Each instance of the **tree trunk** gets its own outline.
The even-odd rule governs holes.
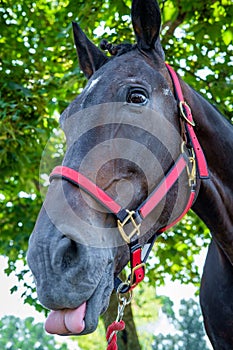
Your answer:
[[[138,337],[136,328],[133,317],[132,311],[131,304],[130,304],[125,307],[123,320],[124,320],[126,326],[124,330],[117,333],[117,340],[118,350],[141,350],[141,348]],[[103,318],[104,324],[106,329],[116,318],[118,309],[118,303],[116,295],[115,291],[114,293],[113,291],[110,301],[109,307],[105,314],[104,313]]]

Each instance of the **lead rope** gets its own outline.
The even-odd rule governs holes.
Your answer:
[[[118,350],[117,341],[117,333],[125,329],[125,323],[123,320],[124,311],[126,306],[129,305],[132,299],[132,291],[128,292],[127,295],[124,292],[124,296],[120,291],[124,288],[125,288],[125,283],[123,283],[118,287],[117,291],[118,305],[118,313],[116,319],[113,323],[108,326],[106,335],[106,339],[108,344],[107,346],[107,350]]]

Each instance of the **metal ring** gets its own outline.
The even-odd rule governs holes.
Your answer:
[[[133,295],[132,290],[129,290],[130,286],[130,284],[126,282],[122,282],[118,287],[117,290],[116,295],[117,293],[118,301],[121,304],[123,304],[127,305],[131,302],[132,298]],[[126,286],[127,290],[124,292],[123,290]],[[125,295],[128,294],[128,297]]]
[[[122,282],[118,287],[116,292],[118,295],[121,294],[127,293],[130,286],[130,284],[126,282]],[[125,287],[127,289],[125,293],[124,291]]]

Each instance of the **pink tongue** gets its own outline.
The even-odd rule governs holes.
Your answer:
[[[78,334],[82,332],[84,330],[85,326],[85,322],[84,320],[86,308],[86,302],[82,304],[82,305],[75,309],[68,309],[56,311],[52,311],[49,315],[45,323],[45,329],[48,333],[55,334],[65,335],[66,334]]]

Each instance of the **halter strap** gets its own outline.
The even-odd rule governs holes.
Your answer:
[[[60,178],[66,180],[76,186],[80,188],[89,194],[102,205],[106,208],[112,213],[116,215],[117,218],[122,224],[132,212],[131,212],[124,208],[123,208],[112,198],[104,191],[100,188],[93,182],[79,172],[68,167],[64,166],[56,166],[50,175],[50,182],[56,178]],[[182,153],[177,160],[165,177],[161,181],[146,200],[133,212],[132,216],[139,225],[153,210],[161,201],[164,197],[178,179],[186,167],[189,162],[185,153]],[[126,221],[123,226],[127,223]],[[130,241],[128,239],[128,244]]]
[[[121,206],[114,200],[104,191],[100,188],[93,182],[79,172],[75,170],[65,166],[56,166],[50,175],[50,182],[55,178],[61,178],[66,180],[76,186],[79,187],[89,194],[111,212],[116,215],[122,210]]]
[[[177,223],[188,211],[191,208],[195,198],[196,182],[196,161],[199,177],[202,179],[208,178],[208,170],[206,160],[203,152],[193,128],[195,125],[190,108],[184,100],[182,91],[178,77],[174,70],[167,64],[166,65],[172,79],[179,109],[181,117],[181,125],[187,134],[181,148],[181,153],[168,172],[144,202],[134,211],[130,211],[120,205],[104,191],[89,179],[79,172],[66,166],[59,166],[55,167],[50,175],[50,181],[56,178],[63,179],[79,187],[92,196],[92,197],[116,216],[119,232],[128,245],[130,251],[131,273],[127,283],[123,283],[118,277],[115,280],[115,289],[119,290],[119,285],[122,284],[120,288],[120,293],[125,293],[134,288],[145,277],[145,263],[152,248],[155,240],[157,236]],[[142,256],[142,248],[138,241],[138,237],[140,234],[140,227],[142,222],[157,206],[177,181],[185,169],[187,170],[190,192],[188,200],[185,207],[180,215],[171,223],[164,227],[159,229],[151,238],[148,242],[144,259]],[[187,146],[189,157],[184,150],[184,143]],[[124,227],[131,225],[131,233]]]
[[[177,101],[181,116],[185,122],[186,131],[190,139],[191,145],[193,147],[196,157],[197,165],[200,179],[204,179],[209,178],[209,174],[206,159],[200,144],[196,136],[194,129],[195,123],[192,114],[191,109],[187,103],[185,102],[179,79],[176,73],[171,66],[167,63],[165,63],[171,77],[173,84]]]

